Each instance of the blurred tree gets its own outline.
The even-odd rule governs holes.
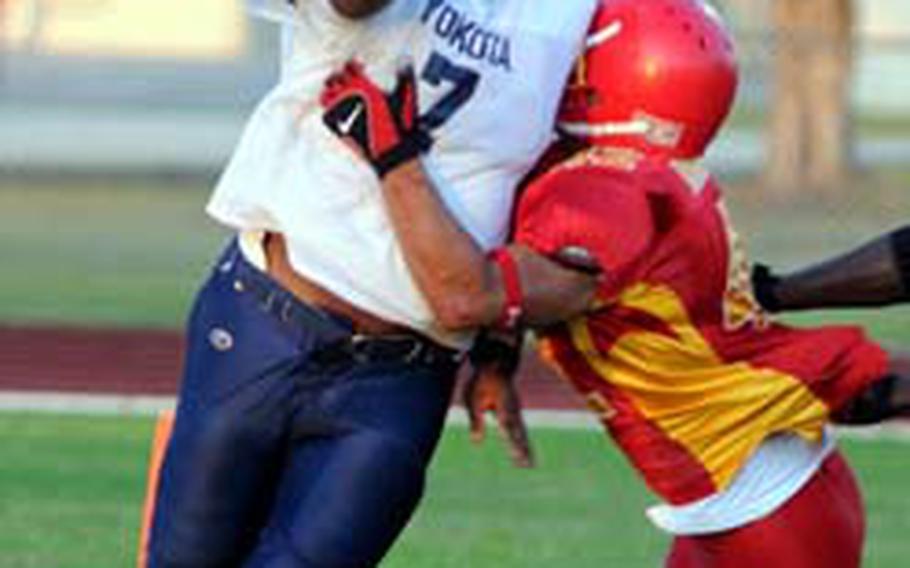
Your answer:
[[[7,50],[10,49],[10,33],[8,21],[8,9],[6,0],[0,0],[0,88],[5,87],[7,72]],[[3,92],[0,92],[0,96],[2,96]]]
[[[853,0],[772,0],[772,23],[776,40],[773,58],[773,90],[771,116],[768,127],[766,181],[769,189],[785,196],[807,187],[816,191],[838,187],[850,172],[852,153],[851,110],[849,89],[853,58],[852,32],[855,21]]]

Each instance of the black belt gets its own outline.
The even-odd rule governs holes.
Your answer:
[[[316,333],[322,339],[311,355],[311,359],[318,364],[332,364],[349,361],[362,363],[371,362],[393,362],[433,366],[458,364],[463,357],[463,353],[444,346],[416,333],[385,335],[366,335],[353,332],[353,326],[347,318],[305,303],[284,288],[269,275],[254,267],[237,251],[236,261],[221,265],[236,270],[235,291],[252,293],[258,300],[262,309],[273,314],[281,321],[295,322]]]
[[[436,343],[429,339],[416,335],[367,336],[355,334],[351,336],[325,345],[316,349],[311,356],[312,360],[319,364],[331,364],[352,361],[357,363],[386,362],[432,366],[456,365],[462,358],[461,353]]]

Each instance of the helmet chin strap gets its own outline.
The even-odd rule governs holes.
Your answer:
[[[557,125],[558,130],[570,135],[578,137],[598,137],[624,135],[639,135],[643,136],[649,133],[653,127],[647,120],[634,120],[625,122],[612,122],[593,124],[581,122],[559,122]]]

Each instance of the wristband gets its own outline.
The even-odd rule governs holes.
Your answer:
[[[427,152],[431,147],[433,143],[432,137],[424,130],[420,126],[403,138],[400,143],[385,154],[377,158],[373,163],[374,169],[380,179],[384,179],[387,174],[401,165],[414,159]]]
[[[517,265],[510,251],[504,247],[492,250],[489,256],[499,267],[502,278],[505,295],[505,302],[497,324],[500,328],[512,330],[517,327],[523,314],[523,291]]]
[[[894,255],[900,272],[903,287],[904,299],[910,298],[910,225],[901,229],[894,231],[891,235],[891,242]]]
[[[755,299],[764,310],[770,313],[775,313],[780,311],[780,303],[776,295],[776,288],[781,279],[767,266],[762,264],[755,264],[752,271],[751,280]]]

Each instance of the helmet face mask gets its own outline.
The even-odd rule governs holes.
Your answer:
[[[724,121],[733,103],[738,79],[732,40],[716,13],[700,0],[601,0],[583,54],[566,89],[557,124],[562,132],[595,145],[630,147],[651,155],[685,159],[701,156]]]

